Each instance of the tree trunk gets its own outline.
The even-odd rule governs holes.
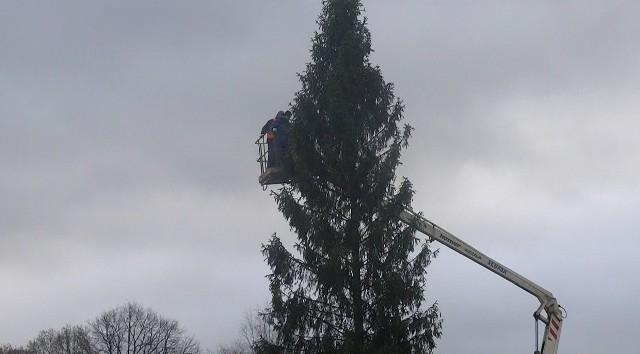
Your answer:
[[[360,218],[360,213],[357,207],[352,207],[351,218],[347,236],[350,241],[352,263],[351,268],[352,277],[351,282],[351,290],[353,301],[354,339],[354,343],[353,353],[360,354],[364,354],[364,303],[362,295],[361,269],[360,246],[360,236],[358,231],[358,227]]]

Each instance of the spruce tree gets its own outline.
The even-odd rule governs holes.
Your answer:
[[[412,127],[399,124],[403,117],[403,102],[394,96],[393,85],[384,81],[380,68],[370,63],[371,39],[360,0],[325,0],[318,21],[319,29],[312,40],[311,61],[300,78],[302,85],[292,104],[293,119],[290,126],[289,155],[286,165],[292,181],[274,194],[278,207],[296,234],[295,255],[290,253],[275,234],[262,249],[272,272],[269,277],[272,301],[266,315],[278,333],[280,341],[289,352],[322,353],[431,353],[441,332],[441,320],[437,305],[425,306],[424,299],[426,268],[433,255],[426,242],[420,242],[413,229],[402,224],[398,218],[399,212],[410,205],[414,191],[409,180],[404,178],[396,185],[395,171],[400,162],[401,150],[406,147]]]

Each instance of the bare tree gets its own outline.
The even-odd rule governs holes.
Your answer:
[[[179,325],[178,321],[164,318],[150,309],[146,309],[136,303],[131,302],[127,304],[105,312],[89,323],[94,344],[99,353],[110,354],[200,354],[201,350],[198,342],[192,337],[185,336],[184,331]]]
[[[31,351],[36,354],[55,354],[59,352],[56,341],[57,332],[53,329],[49,329],[40,331],[34,339],[29,342],[27,348]]]
[[[57,341],[62,349],[62,354],[94,354],[95,352],[88,328],[84,326],[65,326],[59,333]]]
[[[176,349],[175,354],[190,354],[201,353],[199,342],[192,336],[188,337],[182,337],[178,343]]]
[[[278,344],[277,334],[271,325],[267,320],[260,312],[258,308],[252,308],[244,313],[244,317],[240,329],[240,338],[228,345],[218,347],[217,354],[245,354],[256,353],[281,352],[281,350],[277,350]]]
[[[232,344],[226,345],[221,345],[218,347],[217,354],[249,354],[252,352],[251,351],[250,347],[247,347],[246,344],[241,341],[242,340],[236,339]]]
[[[88,329],[83,326],[75,326],[67,325],[58,331],[51,329],[41,331],[34,339],[29,342],[27,348],[30,353],[37,354],[92,354],[96,353],[92,344]]]
[[[122,351],[124,339],[124,324],[119,315],[118,309],[113,309],[103,313],[94,320],[89,322],[92,337],[98,353],[113,354],[122,354]]]
[[[13,347],[12,345],[8,344],[3,344],[5,345],[0,345],[0,354],[34,354],[34,353],[22,347]]]

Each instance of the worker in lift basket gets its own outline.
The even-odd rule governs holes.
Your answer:
[[[289,120],[291,116],[291,111],[285,112],[280,112],[276,117],[275,121],[272,126],[272,129],[274,134],[274,138],[275,158],[276,164],[281,164],[286,155],[288,146]]]
[[[261,131],[261,136],[266,134],[267,146],[267,166],[268,168],[272,167],[275,163],[275,150],[273,144],[274,138],[274,134],[273,127],[279,115],[284,115],[284,111],[279,111],[277,115],[273,118],[268,120],[262,128]]]

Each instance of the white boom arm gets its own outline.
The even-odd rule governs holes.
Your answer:
[[[541,353],[537,348],[538,341],[536,332],[536,354],[556,354],[561,331],[563,315],[561,309],[556,300],[550,292],[489,257],[455,236],[411,210],[405,210],[399,214],[399,219],[408,225],[416,228],[417,230],[486,268],[536,297],[540,302],[540,306],[533,314],[536,321],[541,321],[546,325]],[[541,314],[544,309],[546,317]]]

